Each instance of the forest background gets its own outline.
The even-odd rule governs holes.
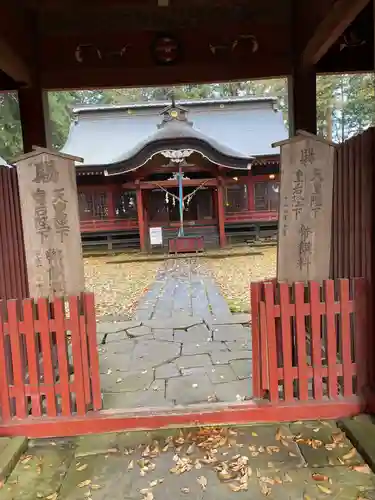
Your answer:
[[[261,80],[215,84],[189,85],[170,87],[154,87],[130,89],[116,89],[49,92],[48,97],[52,139],[53,146],[58,149],[64,145],[67,137],[75,106],[88,105],[104,105],[165,100],[169,100],[172,89],[176,99],[196,99],[244,96],[265,97],[276,97],[279,109],[283,112],[285,124],[288,125],[288,95],[286,79]],[[374,74],[348,74],[346,75],[326,75],[317,77],[317,116],[318,132],[330,140],[341,142],[375,124]],[[22,151],[22,138],[17,93],[0,93],[0,156],[8,161]]]

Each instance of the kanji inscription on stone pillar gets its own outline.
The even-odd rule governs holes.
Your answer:
[[[290,282],[315,280],[319,282],[329,278],[331,247],[331,230],[333,183],[333,173],[335,153],[334,145],[314,135],[302,131],[289,140],[274,144],[281,147],[280,211],[279,216],[277,280]]]
[[[23,228],[30,296],[34,298],[43,297],[53,298],[79,294],[84,291],[84,272],[81,243],[75,166],[74,161],[83,161],[81,159],[40,148],[36,148],[33,152],[24,155],[16,160],[20,197]]]

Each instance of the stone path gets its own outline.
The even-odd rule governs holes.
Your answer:
[[[199,265],[198,259],[167,260],[159,273],[155,282],[140,302],[133,321],[98,324],[98,336],[101,376],[104,408],[166,407],[212,402],[236,402],[251,398],[251,335],[248,315],[232,315],[225,300],[212,280]]]
[[[316,421],[281,425],[255,425],[246,427],[173,430],[161,430],[150,433],[140,432],[94,435],[68,440],[41,440],[32,442],[5,484],[0,486],[0,500],[89,500],[178,500],[183,499],[206,500],[226,500],[232,497],[239,500],[261,500],[266,497],[279,500],[354,500],[375,499],[375,476],[346,437],[334,423]]]

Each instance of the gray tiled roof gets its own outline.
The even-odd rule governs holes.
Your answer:
[[[175,131],[176,139],[195,140],[205,141],[220,153],[229,157],[243,159],[258,156],[279,154],[271,147],[271,143],[288,138],[281,112],[275,110],[275,100],[270,98],[258,99],[231,99],[190,101],[179,101],[178,103],[188,110],[188,118],[193,128],[177,124],[175,128],[168,126],[168,133],[156,128],[161,121],[160,113],[169,103],[165,102],[132,104],[133,105],[85,107],[74,109],[75,121],[72,123],[68,139],[61,152],[82,157],[85,165],[108,165],[127,161],[143,148],[151,141],[162,139],[174,140],[172,136]]]

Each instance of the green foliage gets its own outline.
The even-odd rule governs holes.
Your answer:
[[[267,96],[277,98],[279,108],[283,114],[286,126],[288,121],[287,79],[269,79],[263,80],[223,83],[219,84],[187,85],[172,87],[154,87],[127,89],[53,92],[49,92],[49,106],[53,147],[61,148],[66,141],[72,117],[72,110],[76,105],[124,104],[138,102],[145,102],[169,99],[172,91],[177,99],[195,99],[250,96],[259,97]],[[375,116],[374,79],[372,74],[362,75],[331,75],[317,77],[317,116],[318,132],[330,139],[342,141],[374,124]],[[0,156],[10,160],[22,150],[22,138],[17,97],[15,93],[0,93]]]

